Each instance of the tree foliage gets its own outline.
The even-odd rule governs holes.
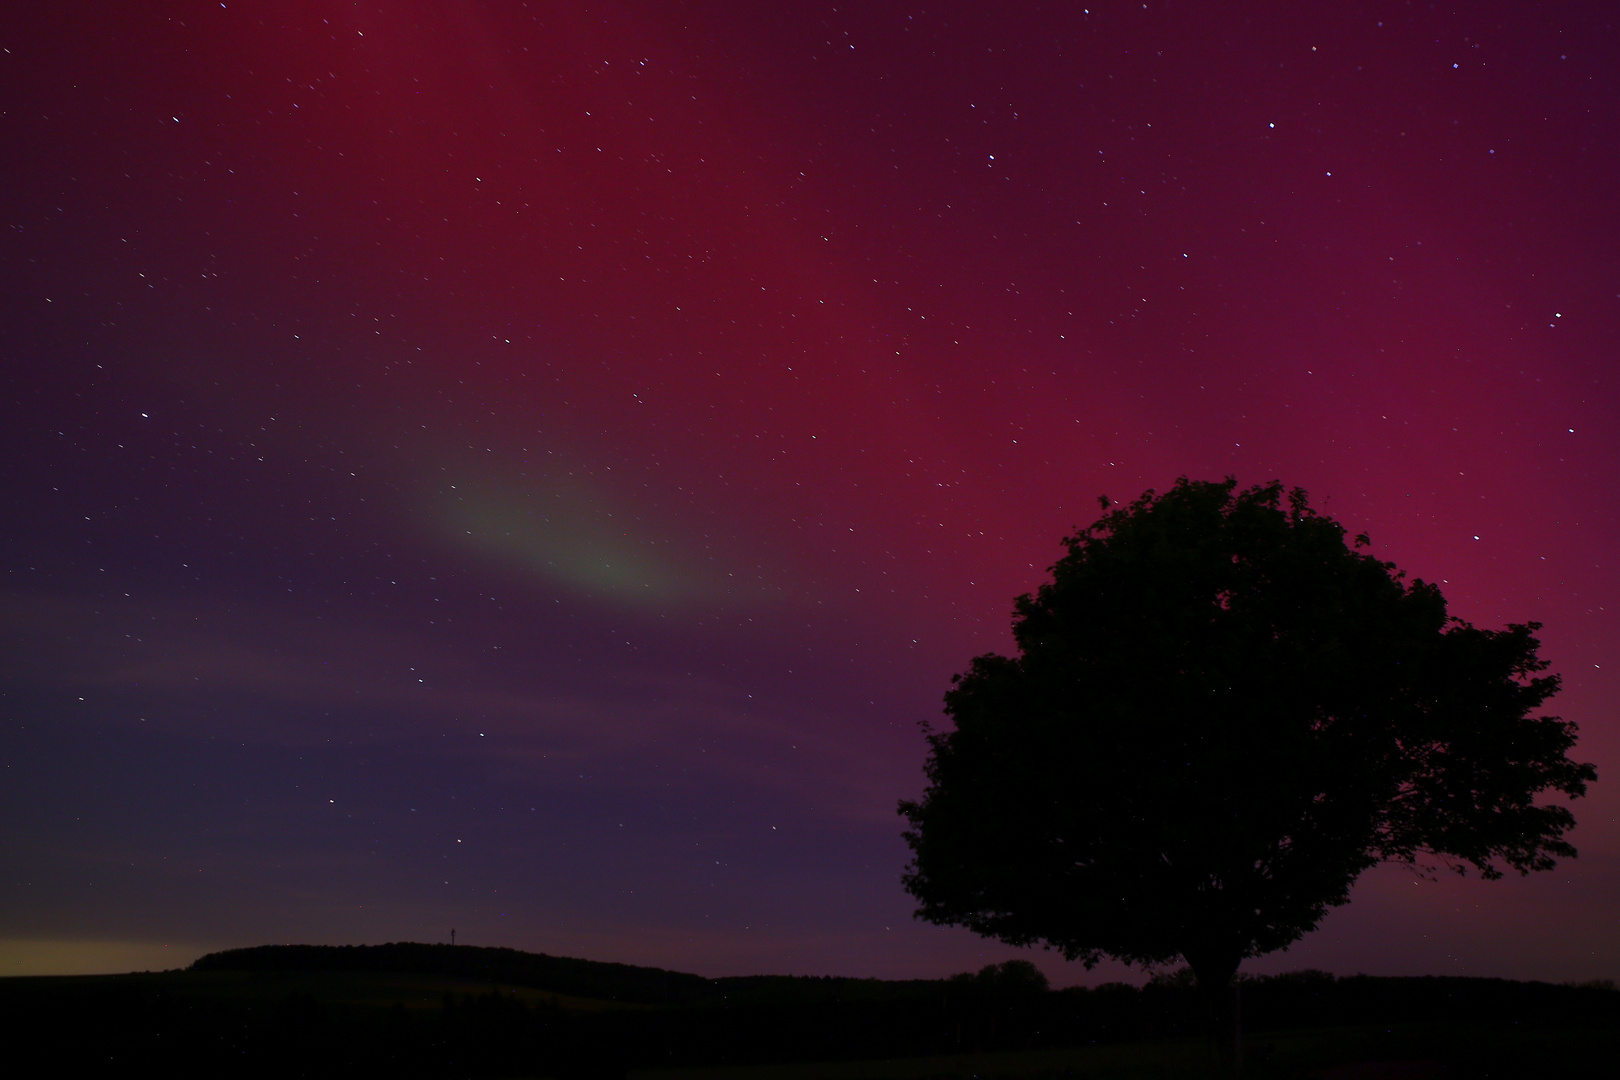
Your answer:
[[[913,858],[904,880],[926,921],[960,925],[1013,944],[1044,944],[1092,964],[1104,955],[1143,965],[1185,958],[1205,984],[1225,985],[1243,958],[1285,947],[1316,926],[1328,907],[1343,904],[1359,874],[1383,859],[1494,877],[1545,869],[1576,851],[1564,838],[1574,817],[1541,794],[1582,795],[1595,770],[1568,758],[1576,727],[1555,717],[1531,716],[1559,686],[1537,654],[1536,622],[1491,632],[1448,616],[1441,590],[1365,553],[1365,535],[1348,545],[1342,525],[1310,509],[1303,491],[1183,480],[1164,494],[1147,493],[1070,537],[1048,583],[1015,601],[1016,656],[979,655],[944,697],[953,728],[930,733],[926,792],[901,805]]]

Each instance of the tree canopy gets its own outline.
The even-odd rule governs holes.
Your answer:
[[[1532,715],[1560,685],[1537,654],[1536,622],[1488,631],[1449,616],[1440,589],[1360,550],[1370,542],[1310,508],[1303,490],[1183,480],[1114,509],[1069,538],[1049,582],[1014,601],[1016,656],[979,655],[944,697],[952,728],[930,732],[926,792],[901,806],[913,859],[903,880],[923,918],[1022,945],[1042,944],[1090,964],[1105,956],[1143,965],[1185,959],[1205,985],[1226,986],[1242,959],[1287,946],[1315,927],[1368,867],[1385,860],[1492,877],[1547,869],[1576,851],[1564,838],[1574,816],[1543,793],[1581,796],[1596,770],[1569,759],[1576,726],[1555,717]]]

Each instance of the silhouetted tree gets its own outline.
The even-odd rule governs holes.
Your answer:
[[[1049,583],[1015,601],[1016,656],[977,656],[944,698],[954,729],[931,732],[925,794],[901,805],[914,858],[903,881],[926,921],[960,925],[1016,945],[1040,943],[1091,964],[1105,956],[1147,966],[1184,958],[1211,1001],[1224,1000],[1240,960],[1290,945],[1340,903],[1362,871],[1383,860],[1495,877],[1544,869],[1576,852],[1562,837],[1574,822],[1568,808],[1536,801],[1543,791],[1580,796],[1596,771],[1567,757],[1576,727],[1557,718],[1530,716],[1559,686],[1537,655],[1536,622],[1491,632],[1448,617],[1440,590],[1364,553],[1365,534],[1347,546],[1343,527],[1276,483],[1237,492],[1235,484],[1183,480],[1111,511],[1070,538]]]

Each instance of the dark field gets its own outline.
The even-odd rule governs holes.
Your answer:
[[[805,1080],[812,1078],[1085,1077],[1094,1080],[1223,1075],[1203,1031],[1201,1006],[1185,977],[1163,978],[1141,989],[1120,985],[1048,991],[1031,969],[1015,964],[945,980],[894,981],[777,977],[710,979],[674,972],[471,947],[396,945],[361,948],[272,947],[206,956],[189,970],[125,976],[0,979],[0,1029],[10,1062],[33,1074],[116,1076],[155,1071],[167,1076],[448,1077],[665,1077],[671,1080]],[[1620,995],[1611,984],[1571,986],[1480,979],[1336,977],[1308,972],[1244,981],[1246,1076],[1340,1080],[1607,1075],[1620,1058]]]

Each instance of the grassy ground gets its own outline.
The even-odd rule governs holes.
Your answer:
[[[645,1007],[576,997],[533,988],[443,977],[363,972],[209,972],[175,971],[144,974],[97,976],[34,976],[6,978],[0,988],[11,994],[51,991],[53,984],[87,988],[102,984],[110,987],[161,990],[181,998],[276,1003],[294,992],[307,994],[327,1005],[386,1008],[399,1001],[409,1010],[439,1010],[446,992],[458,998],[497,991],[504,997],[514,996],[529,1008],[543,1002],[578,1011]]]
[[[1264,1033],[1249,1036],[1243,1076],[1248,1080],[1469,1080],[1476,1077],[1527,1080],[1610,1075],[1620,1059],[1620,1030],[1588,1027],[1478,1028],[1464,1026],[1414,1025],[1385,1028],[1336,1028]],[[628,1080],[999,1080],[1158,1080],[1231,1077],[1207,1043],[1197,1039],[1076,1048],[901,1059],[633,1071]]]
[[[449,1037],[445,1075],[456,1075],[458,1055],[494,1045],[528,1046],[531,1027],[523,1009],[511,1015],[477,1005],[493,990],[530,1008],[542,1003],[562,1008],[557,1058],[573,1076],[599,1053],[604,1062],[650,1058],[622,1040],[670,1038],[669,1024],[614,1024],[613,1012],[648,1010],[646,1021],[659,1021],[662,1007],[628,1005],[464,978],[377,972],[179,971],[117,976],[19,977],[0,979],[0,1025],[20,1008],[46,1003],[29,1014],[68,1033],[87,1021],[95,1032],[108,1020],[143,1024],[119,1035],[159,1044],[144,1008],[170,1026],[162,1037],[224,1045],[233,1038],[256,1053],[274,1053],[280,1039],[314,1039],[325,1030],[373,1048],[392,1045],[392,1006],[398,1001],[411,1016],[406,1044],[432,1049]],[[1620,1025],[1613,1011],[1587,1010],[1585,1021],[1543,1011],[1560,1019],[1537,1024],[1438,1023],[1283,1030],[1247,1034],[1245,1080],[1451,1080],[1480,1077],[1516,1080],[1615,1075],[1620,1056]],[[1155,1080],[1232,1077],[1205,1041],[1188,1039],[965,1055],[633,1071],[632,1080],[1106,1080]],[[331,1010],[311,1020],[286,1008],[296,995]],[[452,1025],[442,1031],[439,1016],[446,993],[463,1003]],[[546,1055],[526,1050],[491,1069]],[[712,1021],[717,1013],[675,1015],[676,1021]],[[845,1012],[824,1020],[837,1025],[857,1014]],[[727,1039],[723,1026],[708,1037]]]
[[[1092,1080],[1145,1080],[1149,1078],[1198,1075],[1214,1066],[1208,1050],[1201,1042],[1131,1044],[1091,1048],[1040,1050],[867,1061],[857,1061],[632,1071],[626,1080],[929,1080],[960,1077],[999,1078],[1083,1077]]]

